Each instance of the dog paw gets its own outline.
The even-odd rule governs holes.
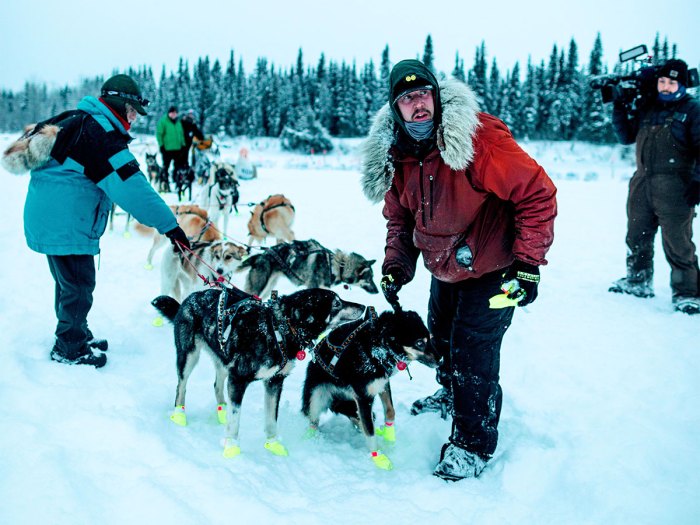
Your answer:
[[[226,438],[224,441],[224,445],[223,456],[226,458],[232,458],[237,456],[241,454],[241,450],[239,446],[236,441],[230,438]]]
[[[318,436],[318,429],[317,427],[309,426],[303,435],[303,439],[307,440],[316,439]]]
[[[391,425],[392,426],[381,426],[374,430],[376,435],[382,437],[385,441],[393,443],[396,441],[396,435],[395,426]]]
[[[178,405],[173,411],[170,416],[171,421],[180,426],[186,426],[187,424],[185,409],[184,405]]]
[[[227,405],[225,404],[219,404],[221,405],[217,405],[217,419],[219,423],[219,424],[226,425],[227,421]]]
[[[383,470],[393,470],[393,465],[389,458],[379,450],[371,452],[371,458],[376,467]]]
[[[284,445],[280,442],[276,440],[269,440],[265,442],[264,448],[271,452],[273,454],[279,456],[289,456],[288,451]]]

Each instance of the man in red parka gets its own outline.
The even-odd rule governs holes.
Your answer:
[[[449,481],[479,476],[496,449],[502,396],[499,374],[501,340],[510,324],[516,304],[523,307],[536,299],[540,266],[546,264],[545,255],[553,240],[553,224],[556,213],[556,188],[543,169],[518,146],[504,122],[479,110],[474,93],[464,83],[451,79],[440,84],[427,67],[417,60],[404,60],[395,65],[390,74],[389,103],[378,112],[365,144],[362,182],[364,194],[375,203],[384,200],[383,216],[387,219],[387,236],[381,285],[388,302],[396,304],[398,290],[413,279],[419,254],[432,275],[428,317],[432,347],[442,358],[436,379],[442,387],[432,396],[414,402],[412,414],[433,410],[452,413],[452,435],[443,447],[434,474]]]

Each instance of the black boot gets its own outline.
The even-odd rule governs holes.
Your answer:
[[[441,414],[442,419],[446,419],[448,415],[452,415],[453,403],[453,396],[451,390],[445,387],[441,387],[432,395],[416,400],[411,407],[411,415],[417,415],[426,412],[437,412]]]
[[[97,349],[104,352],[108,350],[108,341],[105,339],[101,339],[95,338],[93,334],[89,328],[87,330],[87,343],[88,347],[93,349]]]
[[[87,345],[82,345],[76,349],[67,344],[62,344],[57,341],[50,353],[51,360],[65,364],[78,365],[90,365],[99,368],[105,366],[107,359],[106,355],[101,353],[97,354],[93,353]]]
[[[637,271],[628,268],[627,276],[616,281],[609,287],[608,291],[615,293],[622,293],[631,295],[642,298],[650,298],[654,297],[653,284],[653,270],[648,269]]]
[[[469,478],[478,478],[486,466],[488,459],[450,442],[443,445],[441,452],[440,459],[432,474],[447,481],[456,481]]]
[[[108,350],[108,341],[105,339],[98,339],[93,337],[93,338],[88,340],[86,344],[89,348],[96,349],[103,352]]]

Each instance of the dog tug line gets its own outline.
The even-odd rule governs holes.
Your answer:
[[[299,345],[312,351],[313,360],[334,379],[338,379],[334,372],[337,365],[355,338],[364,331],[373,329],[378,317],[374,307],[368,306],[365,310],[365,314],[357,320],[344,323],[342,331],[338,326],[333,331],[326,330],[307,345]],[[196,275],[208,286],[220,288],[222,292],[219,297],[217,307],[217,339],[222,353],[230,335],[233,318],[246,300],[237,300],[230,308],[226,308],[228,297],[226,284],[255,301],[263,301],[259,296],[243,292],[222,275],[213,280],[195,271]],[[283,347],[283,331],[297,341],[301,340],[293,325],[281,310],[278,300],[278,294],[275,289],[267,303],[270,307],[270,315],[267,319],[269,333],[274,334],[271,345],[281,359],[280,371],[284,369],[289,361]],[[393,470],[393,465],[387,456],[375,446],[369,455],[376,467],[385,470]],[[384,426],[376,428],[374,433],[385,441],[392,443],[396,440],[395,429],[392,421],[387,420]],[[288,456],[288,451],[282,443],[276,440],[266,441],[264,448],[277,456]],[[398,371],[406,370],[412,381],[408,364],[390,348],[385,348]],[[240,445],[226,438],[223,455],[228,458],[235,457],[241,453]],[[173,422],[181,426],[187,425],[184,405],[178,405],[170,417]],[[220,424],[227,424],[226,404],[218,404],[217,409],[217,419]],[[187,249],[215,274],[214,269],[185,246],[177,242],[180,251],[184,256]],[[304,437],[310,439],[317,435],[317,426],[311,423]],[[296,359],[302,362],[306,357],[306,352],[302,349],[296,353]],[[402,307],[397,303],[391,305],[395,312],[400,313]],[[331,334],[343,339],[339,342],[331,342]],[[189,264],[193,263],[186,257]]]

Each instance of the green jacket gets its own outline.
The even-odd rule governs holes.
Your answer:
[[[156,135],[159,148],[164,146],[166,151],[176,151],[185,147],[185,134],[180,120],[178,118],[174,123],[166,114],[158,121]]]

